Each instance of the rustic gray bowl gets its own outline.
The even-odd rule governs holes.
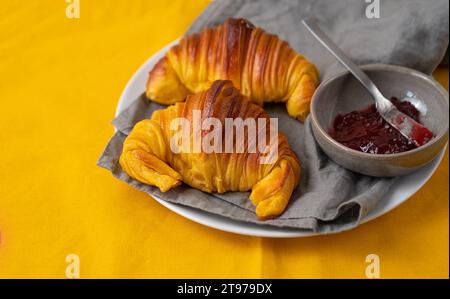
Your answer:
[[[313,97],[311,107],[311,118],[313,133],[322,150],[334,161],[347,169],[370,176],[385,177],[399,176],[408,174],[432,161],[447,143],[449,123],[449,103],[447,91],[431,77],[417,71],[403,67],[389,65],[373,64],[362,66],[362,68],[374,82],[387,98],[394,96],[400,99],[404,98],[406,92],[411,91],[426,104],[427,112],[421,115],[421,122],[431,130],[435,136],[431,141],[424,145],[411,151],[395,154],[369,154],[350,149],[331,138],[328,133],[334,119],[337,115],[364,108],[374,102],[368,93],[356,79],[347,71],[338,74],[321,83]]]

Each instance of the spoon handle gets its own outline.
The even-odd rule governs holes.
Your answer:
[[[383,109],[385,105],[384,101],[381,100],[385,98],[384,97],[379,90],[368,76],[354,63],[341,51],[338,47],[320,28],[314,21],[310,20],[302,20],[303,24],[314,37],[334,56],[354,75],[369,92],[372,96],[376,102],[379,109]]]

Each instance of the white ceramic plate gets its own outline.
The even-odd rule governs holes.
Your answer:
[[[214,228],[225,231],[239,234],[264,237],[302,237],[315,235],[315,233],[303,230],[286,228],[280,228],[264,225],[260,225],[237,221],[196,209],[180,205],[174,204],[153,196],[159,203],[176,213],[198,223]],[[365,216],[361,222],[364,223],[376,218],[388,212],[404,202],[422,187],[426,183],[436,170],[442,159],[445,152],[445,147],[437,158],[433,161],[419,170],[407,176],[402,177],[394,183],[375,209]],[[154,65],[178,40],[176,40],[159,51],[144,63],[131,78],[127,84],[120,98],[116,111],[116,116],[126,108],[145,91],[146,84],[148,73]]]

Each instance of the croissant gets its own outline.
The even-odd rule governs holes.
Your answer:
[[[299,182],[300,172],[300,164],[295,154],[289,146],[286,138],[282,133],[270,134],[269,117],[264,110],[247,99],[233,86],[231,81],[215,81],[210,89],[187,97],[186,102],[180,102],[163,109],[155,111],[151,118],[138,122],[124,142],[119,162],[123,170],[130,176],[144,183],[158,187],[163,193],[183,183],[206,192],[247,191],[251,190],[250,199],[255,206],[257,216],[262,219],[271,218],[281,214],[287,205],[293,191]],[[230,120],[261,119],[264,126],[259,123],[256,130],[259,137],[264,136],[275,143],[278,149],[270,163],[261,163],[261,158],[268,155],[258,148],[253,152],[249,151],[252,141],[248,129],[244,137],[244,150],[239,153],[236,149],[231,152],[222,151],[206,152],[202,150],[198,152],[193,151],[195,133],[190,129],[186,132],[191,145],[185,148],[178,147],[179,143],[173,141],[175,134],[179,134],[172,125],[173,120],[185,119],[192,125],[194,111],[199,111],[202,122],[208,119],[215,119],[222,125],[218,135],[227,138],[232,138],[233,149],[237,148],[238,136],[235,130],[227,136],[223,124]],[[211,131],[202,126],[201,137]]]
[[[294,51],[286,42],[281,40],[275,35],[269,34],[244,19],[228,19],[226,22],[214,28],[206,28],[201,32],[187,36],[181,40],[179,44],[171,48],[149,73],[147,84],[146,94],[149,99],[162,104],[172,104],[185,99],[187,95],[208,89],[216,79],[231,80],[238,89],[253,102],[262,106],[264,102],[285,102],[289,115],[300,120],[304,121],[309,112],[310,101],[318,82],[318,72],[315,66],[302,56]]]

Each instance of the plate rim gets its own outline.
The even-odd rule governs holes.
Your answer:
[[[405,191],[401,199],[385,198],[389,196],[393,197],[396,190],[396,186],[400,184],[398,181],[394,182],[378,203],[377,206],[362,218],[358,226],[342,230],[323,233],[291,228],[270,226],[262,224],[249,223],[224,217],[201,210],[179,204],[172,203],[153,195],[149,198],[153,198],[159,203],[173,212],[192,221],[208,227],[227,232],[242,235],[259,237],[280,238],[307,237],[330,234],[334,234],[350,230],[384,215],[399,206],[410,198],[426,184],[436,171],[443,159],[448,143],[447,143],[435,159],[412,174],[398,178],[407,181],[408,177],[416,176],[421,174],[421,180],[415,182],[415,186]],[[179,42],[180,38],[178,38],[163,47],[151,56],[136,70],[128,81],[120,96],[115,112],[115,117],[127,107],[127,102],[131,103],[134,100],[145,91],[145,84],[140,91],[135,90],[135,86],[144,79],[146,81],[148,72],[153,66],[171,47]],[[377,209],[383,201],[388,204],[377,212]]]

